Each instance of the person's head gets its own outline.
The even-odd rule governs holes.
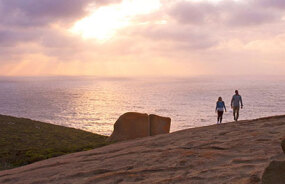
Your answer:
[[[238,90],[235,90],[235,94],[238,95],[239,94]]]
[[[222,97],[220,97],[219,96],[218,101],[222,101]]]

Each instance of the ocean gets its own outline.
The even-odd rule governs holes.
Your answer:
[[[0,77],[0,114],[28,118],[64,126],[77,128],[96,133],[106,135],[110,135],[113,129],[113,125],[120,115],[126,112],[139,112],[167,116],[172,119],[171,132],[189,128],[216,124],[216,118],[215,107],[218,97],[221,96],[225,102],[228,110],[224,115],[223,123],[233,121],[232,111],[230,107],[230,101],[235,89],[238,89],[243,99],[244,107],[240,112],[240,120],[260,118],[261,117],[285,114],[285,77],[229,77],[205,76],[203,77],[175,78],[111,78],[89,77]]]

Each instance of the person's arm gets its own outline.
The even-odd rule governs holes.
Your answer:
[[[227,111],[226,108],[224,101],[223,103],[225,111],[226,112]]]
[[[231,102],[231,108],[233,108],[233,105],[234,97],[233,95]]]
[[[242,97],[240,95],[240,99],[241,107],[242,109],[243,107]]]
[[[216,104],[215,112],[217,112],[218,102]]]

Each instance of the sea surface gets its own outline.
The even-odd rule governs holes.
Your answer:
[[[285,77],[209,77],[175,78],[109,78],[87,77],[0,77],[0,114],[28,118],[65,126],[77,128],[105,135],[110,135],[113,129],[113,125],[120,115],[126,112],[132,111],[146,113],[153,113],[159,115],[171,117],[172,121],[171,132],[192,127],[197,127],[216,124],[215,104],[220,95],[225,102],[229,112],[224,114],[223,123],[233,121],[232,112],[230,105],[230,101],[235,89],[239,90],[244,102],[244,108],[240,112],[240,120],[253,119],[266,116],[279,115],[285,114]]]

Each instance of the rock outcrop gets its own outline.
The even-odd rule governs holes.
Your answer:
[[[118,120],[115,122],[114,126],[114,130],[112,134],[109,139],[109,141],[119,141],[132,139],[144,137],[149,136],[150,125],[149,122],[149,118],[148,114],[137,113],[133,112],[129,112],[120,116]]]
[[[262,179],[262,184],[285,184],[285,161],[272,161],[269,166],[265,169]]]
[[[134,112],[129,112],[120,116],[118,120],[115,122],[114,126],[114,130],[112,134],[108,140],[116,142],[126,140],[134,139],[144,137],[161,134],[169,133],[171,120],[170,118],[166,117],[159,116],[152,114],[151,115]]]
[[[169,133],[170,129],[171,119],[169,117],[165,117],[159,116],[152,114],[149,115],[150,127],[150,135],[152,136],[162,134]]]
[[[269,165],[265,170],[262,177],[262,184],[285,184],[285,161],[272,161]],[[281,147],[282,147],[284,154],[285,152],[285,138],[281,143]]]

